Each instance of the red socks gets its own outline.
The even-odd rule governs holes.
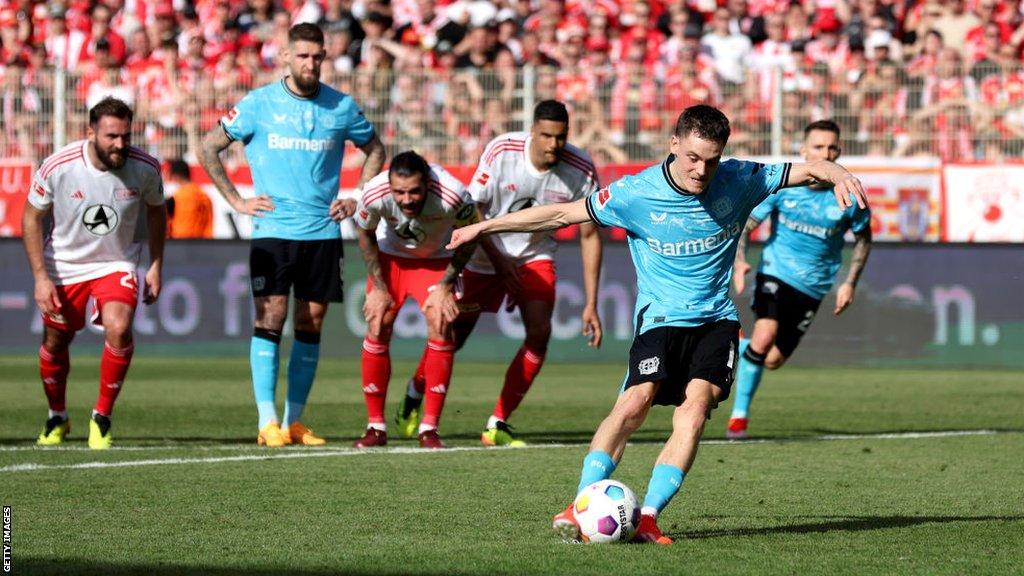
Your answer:
[[[506,372],[505,382],[498,400],[495,406],[493,415],[504,422],[519,405],[541,369],[544,359],[544,355],[539,355],[528,349],[524,345],[520,349]]]
[[[428,340],[427,347],[421,363],[425,377],[426,385],[423,416],[421,426],[436,428],[443,408],[452,372],[453,360],[456,348],[454,343],[448,341]]]
[[[367,410],[368,422],[374,424],[385,425],[384,413],[386,396],[388,385],[391,375],[391,362],[388,343],[378,342],[368,337],[363,340],[362,365],[362,378],[364,398]]]
[[[104,416],[111,416],[113,405],[122,387],[130,364],[134,349],[134,344],[130,344],[124,348],[114,348],[105,343],[101,359],[100,370],[100,378],[99,395],[93,410]]]
[[[50,410],[56,412],[65,412],[65,405],[67,380],[70,369],[70,361],[67,350],[60,354],[51,353],[41,346],[39,350],[39,361],[40,375],[48,402]]]

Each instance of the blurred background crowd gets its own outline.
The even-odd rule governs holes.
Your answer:
[[[0,70],[3,74],[0,158],[40,159],[52,152],[54,107],[64,103],[67,140],[82,137],[86,109],[109,93],[130,102],[137,110],[137,144],[160,157],[194,159],[199,139],[246,91],[282,76],[280,57],[291,24],[314,21],[325,29],[327,57],[321,80],[354,96],[392,150],[415,148],[435,162],[472,165],[492,136],[525,127],[523,113],[536,100],[552,97],[568,103],[572,114],[571,141],[590,152],[598,164],[644,161],[660,157],[677,114],[688,105],[706,102],[722,108],[734,122],[730,154],[796,153],[804,124],[822,118],[835,118],[843,128],[844,153],[872,156],[929,156],[951,161],[1020,157],[1024,143],[1024,74],[1021,70],[1022,4],[1001,0],[391,0],[0,0]]]

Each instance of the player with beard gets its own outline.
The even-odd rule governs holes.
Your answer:
[[[762,251],[752,305],[756,319],[751,337],[740,342],[736,397],[727,429],[727,438],[742,439],[746,437],[751,403],[760,383],[764,367],[776,371],[794,352],[813,320],[822,300],[831,288],[842,263],[842,252],[846,231],[852,231],[855,239],[849,270],[843,283],[838,287],[833,314],[838,316],[853,303],[856,286],[867,260],[872,244],[871,214],[869,209],[852,206],[843,210],[833,204],[831,186],[824,183],[815,183],[802,187],[786,189],[762,202],[750,215],[739,241],[734,266],[733,279],[738,295],[744,292],[745,278],[751,267],[746,261],[745,252],[748,235],[766,219],[771,219],[771,234]],[[801,154],[807,162],[823,160],[835,162],[841,153],[839,125],[830,120],[818,120],[806,126]]]
[[[454,327],[455,345],[461,349],[484,312],[498,312],[504,299],[507,310],[518,305],[526,337],[506,371],[502,389],[480,436],[485,446],[523,446],[526,441],[514,435],[507,421],[523,400],[541,370],[551,335],[551,325],[555,302],[557,277],[554,261],[557,244],[549,232],[499,234],[481,243],[481,248],[469,262],[463,275],[464,293],[460,301],[462,312]],[[568,142],[569,116],[564,103],[545,99],[535,106],[531,131],[506,133],[492,140],[485,149],[468,189],[484,218],[495,218],[533,206],[574,201],[594,193],[599,187],[598,174],[588,154]],[[597,305],[599,276],[602,257],[601,239],[594,223],[584,223],[579,227],[585,299],[581,317],[582,331],[590,346],[596,348],[601,345],[602,331]],[[425,382],[425,355],[410,382],[396,419],[401,435],[410,437],[415,429]]]
[[[358,187],[381,170],[386,155],[374,128],[351,97],[319,81],[325,55],[323,31],[315,25],[303,22],[289,29],[287,46],[283,54],[289,74],[282,79],[252,91],[234,106],[205,137],[200,155],[201,163],[224,198],[238,213],[254,216],[250,257],[250,279],[256,314],[250,353],[252,380],[258,415],[258,444],[276,448],[287,444],[318,445],[326,443],[300,422],[314,380],[320,352],[320,334],[329,303],[342,301],[342,246],[339,221],[352,214],[356,201],[338,199],[340,173],[346,140],[351,141],[366,154]],[[283,420],[278,420],[275,402],[280,341],[288,310],[288,298],[294,286],[294,338],[288,366],[288,388]],[[243,198],[229,179],[218,154],[235,141],[242,142],[253,177],[255,197]]]
[[[438,425],[449,386],[455,349],[452,323],[460,314],[455,297],[455,282],[477,246],[469,243],[453,253],[445,248],[453,229],[479,221],[475,204],[460,182],[440,166],[430,164],[415,152],[407,151],[395,156],[388,170],[370,180],[362,194],[355,218],[360,247],[368,272],[367,293],[363,311],[368,324],[362,354],[363,391],[368,415],[366,434],[354,444],[360,448],[384,446],[387,442],[384,408],[391,372],[390,343],[397,314],[408,296],[418,300],[426,318],[428,337],[423,356],[426,384],[423,421],[418,425],[417,436],[421,447],[436,449],[445,447],[438,434]]]
[[[43,341],[39,351],[40,374],[49,405],[49,416],[36,443],[46,446],[60,445],[71,430],[65,404],[67,380],[70,369],[69,347],[77,331],[84,327],[88,298],[96,300],[91,321],[103,326],[105,343],[101,358],[99,395],[92,412],[88,444],[91,449],[106,449],[112,445],[111,416],[116,399],[123,386],[134,350],[133,320],[138,298],[137,270],[143,242],[147,240],[151,264],[144,275],[143,300],[147,305],[154,303],[160,293],[166,217],[160,167],[156,159],[130,145],[132,111],[123,101],[107,97],[90,109],[87,139],[73,142],[45,160],[34,176],[23,216],[23,241],[35,282],[34,296],[44,321]],[[44,232],[44,218],[52,215],[52,226]]]

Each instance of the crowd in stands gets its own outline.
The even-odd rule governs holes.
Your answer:
[[[931,155],[947,160],[998,159],[1020,155],[1024,138],[1024,73],[1021,69],[1022,3],[999,0],[198,0],[0,0],[0,68],[3,74],[1,156],[38,159],[50,153],[56,68],[67,70],[67,135],[83,134],[84,111],[106,94],[117,95],[136,107],[139,144],[160,157],[193,157],[200,137],[250,89],[281,76],[279,58],[292,23],[317,22],[325,29],[327,57],[322,80],[355,96],[392,150],[414,148],[433,160],[453,164],[473,164],[489,138],[523,126],[522,109],[532,100],[554,97],[571,105],[573,142],[591,152],[598,164],[657,159],[679,110],[696,102],[717,105],[734,120],[731,154],[768,154],[773,110],[781,110],[783,152],[796,153],[800,128],[809,121],[833,117],[843,126],[845,153],[887,156]]]

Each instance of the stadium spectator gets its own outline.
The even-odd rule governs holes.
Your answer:
[[[763,369],[777,370],[791,357],[813,320],[822,301],[833,285],[843,260],[842,253],[846,231],[852,231],[855,242],[847,274],[837,291],[833,314],[838,316],[853,303],[857,284],[870,252],[872,239],[870,208],[853,205],[843,210],[834,210],[832,185],[810,184],[802,187],[783,189],[760,204],[751,212],[738,241],[732,273],[736,294],[744,294],[746,277],[751,268],[746,259],[746,247],[749,235],[767,218],[771,221],[771,235],[764,245],[755,283],[752,307],[756,318],[751,336],[740,340],[736,395],[727,428],[727,438],[746,439],[752,401],[760,383]],[[837,161],[841,153],[839,125],[830,120],[820,120],[805,126],[800,154],[806,162]]]
[[[746,70],[745,63],[752,49],[751,40],[741,32],[730,30],[730,12],[724,7],[715,10],[711,23],[711,30],[704,35],[701,41],[702,46],[709,51],[714,60],[716,73],[725,90],[738,89],[746,80]]]
[[[357,449],[387,445],[387,431],[384,410],[391,369],[389,346],[396,317],[405,300],[410,296],[418,302],[426,317],[428,334],[422,362],[425,379],[423,417],[417,429],[402,429],[402,436],[416,435],[421,447],[433,449],[446,448],[439,436],[438,425],[451,378],[455,346],[452,324],[459,314],[454,284],[477,246],[469,243],[453,253],[444,247],[450,239],[452,229],[480,221],[475,203],[458,180],[438,165],[429,165],[423,157],[411,150],[395,155],[388,170],[367,182],[354,217],[361,251],[368,273],[363,310],[367,324],[362,353],[362,382],[369,423],[363,436],[353,444]]]
[[[970,31],[980,25],[981,21],[977,15],[966,10],[966,0],[946,0],[942,13],[932,24],[932,28],[941,33],[946,46],[953,49],[962,54],[965,52],[967,37]]]
[[[166,199],[168,218],[168,237],[174,239],[197,238],[213,238],[214,221],[213,204],[208,195],[196,184],[192,181],[190,167],[183,159],[176,158],[168,161],[168,182],[175,186],[172,196]]]
[[[300,422],[313,381],[318,363],[321,330],[329,303],[342,301],[341,264],[343,250],[337,221],[353,213],[352,201],[336,200],[345,139],[354,142],[366,155],[359,186],[381,170],[385,157],[383,144],[352,98],[320,82],[321,67],[325,57],[323,32],[316,25],[305,23],[291,27],[283,55],[289,74],[283,79],[254,90],[236,104],[204,138],[200,160],[214,184],[235,211],[255,217],[250,255],[251,283],[256,313],[250,356],[253,384],[259,418],[257,444],[278,448],[289,443],[320,445],[326,443]],[[289,362],[287,399],[283,421],[279,422],[274,401],[278,368],[278,349],[288,311],[288,297],[294,284],[294,341]],[[253,175],[256,197],[243,198],[228,177],[219,154],[235,140],[243,142]]]
[[[945,48],[939,54],[935,73],[926,77],[921,97],[922,108],[913,114],[913,137],[920,141],[929,141],[933,152],[944,161],[966,160],[973,157],[973,137],[969,111],[977,105],[976,87],[973,79],[963,72],[962,57],[954,48]]]
[[[578,201],[533,207],[456,230],[448,247],[455,248],[485,233],[550,231],[576,222],[627,228],[640,290],[636,303],[637,331],[630,354],[628,373],[616,404],[595,433],[581,468],[577,493],[590,484],[610,477],[622,456],[629,436],[642,424],[652,404],[673,405],[672,433],[657,459],[641,510],[641,517],[635,540],[670,545],[673,540],[658,529],[656,517],[678,492],[693,463],[707,417],[729,393],[740,325],[728,291],[737,238],[728,231],[740,226],[757,204],[782,188],[818,182],[833,184],[836,199],[842,209],[848,207],[853,196],[859,206],[867,206],[862,184],[841,166],[828,162],[765,165],[738,160],[720,161],[730,133],[729,120],[714,108],[702,105],[687,109],[679,116],[670,143],[668,159]],[[576,541],[580,535],[572,504],[554,517],[553,527],[565,540]],[[692,224],[685,230],[663,223],[680,219]],[[720,199],[705,203],[707,197]]]
[[[557,246],[547,234],[530,235],[502,235],[482,244],[483,251],[474,255],[463,275],[464,293],[461,302],[463,313],[454,325],[455,349],[461,349],[483,312],[497,312],[507,296],[506,310],[517,305],[522,316],[526,339],[508,368],[499,398],[481,436],[482,443],[488,446],[525,444],[511,433],[506,421],[522,401],[541,369],[551,334],[551,321],[554,308],[556,275],[552,260]],[[485,218],[496,218],[530,206],[569,202],[591,194],[599,187],[597,172],[587,154],[567,142],[569,123],[568,111],[562,103],[546,99],[535,106],[531,131],[506,133],[496,138],[487,146],[470,184],[469,191]],[[599,347],[602,335],[597,305],[597,290],[602,256],[601,241],[596,229],[590,224],[581,227],[580,239],[584,271],[585,301],[582,317],[583,332],[590,346]],[[427,381],[428,357],[424,355],[411,381],[397,419],[401,429],[409,430]]]
[[[65,400],[70,361],[68,348],[77,331],[84,326],[89,298],[94,299],[97,314],[92,319],[104,327],[104,345],[100,363],[99,394],[90,419],[88,445],[92,449],[107,449],[112,445],[111,418],[114,403],[124,384],[134,349],[132,329],[139,288],[136,273],[142,248],[141,231],[148,229],[149,264],[141,292],[146,305],[154,304],[160,294],[166,219],[163,188],[158,161],[130,144],[132,111],[125,103],[107,97],[89,111],[87,139],[71,143],[44,161],[34,176],[22,219],[23,241],[35,282],[34,297],[44,319],[43,340],[39,352],[40,374],[49,405],[48,419],[36,443],[49,446],[62,444],[70,428]],[[52,227],[44,231],[44,217],[52,217]]]

